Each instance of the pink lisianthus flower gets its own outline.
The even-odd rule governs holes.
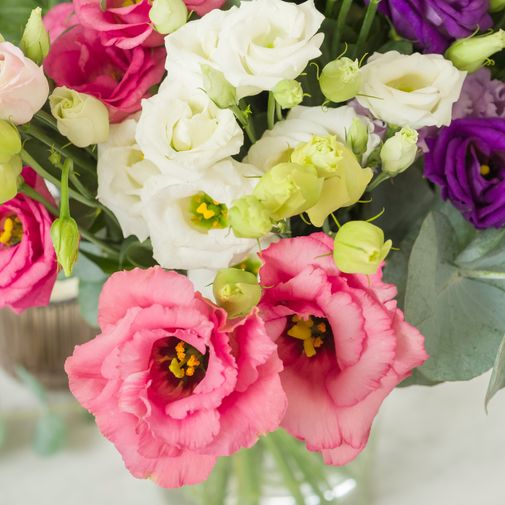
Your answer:
[[[373,420],[382,402],[392,389],[427,359],[422,335],[405,321],[394,300],[396,288],[381,281],[381,270],[373,276],[345,275],[334,266],[332,255],[333,242],[326,234],[317,233],[310,236],[282,240],[262,252],[263,265],[260,271],[261,283],[266,288],[260,306],[269,333],[278,346],[279,354],[285,367],[280,377],[288,398],[288,410],[282,426],[294,436],[304,441],[309,450],[321,452],[327,464],[342,465],[355,458],[366,445]]]
[[[0,307],[8,307],[17,313],[32,307],[44,306],[48,304],[57,276],[57,261],[50,234],[50,230],[53,220],[44,206],[23,194],[19,193],[16,197],[0,206]],[[55,204],[42,179],[38,177],[31,168],[25,168],[22,173],[25,182],[36,190],[50,202]]]
[[[159,83],[164,73],[165,48],[161,47],[157,48],[146,48],[139,46],[130,50],[123,50],[117,47],[103,47],[95,33],[77,26],[62,35],[54,42],[44,63],[45,72],[60,86],[64,86],[94,96],[103,102],[109,110],[111,122],[116,123],[141,109],[141,100],[149,96],[151,87]]]
[[[223,6],[226,0],[184,0],[188,10],[196,12],[200,17],[215,9],[217,9]]]
[[[73,0],[76,15],[81,25],[88,29],[96,31],[101,43],[105,46],[116,46],[123,49],[131,49],[140,45],[148,47],[155,47],[163,45],[164,37],[155,31],[149,17],[152,4],[150,0],[133,1],[129,0],[106,0],[106,8],[102,9],[101,0]]]
[[[114,274],[106,284],[99,300],[99,320],[102,332],[96,339],[77,347],[65,365],[71,390],[82,405],[95,415],[99,429],[121,452],[126,465],[133,475],[140,478],[150,478],[160,485],[169,488],[201,482],[207,478],[219,456],[226,456],[255,443],[259,436],[277,428],[285,412],[286,398],[280,382],[279,373],[282,368],[275,345],[266,333],[263,321],[254,313],[241,320],[228,323],[225,312],[195,292],[190,281],[182,275],[156,267],[148,270],[136,270]]]
[[[43,20],[44,25],[49,34],[51,42],[53,42],[63,33],[71,27],[79,23],[75,16],[74,8],[72,3],[62,3],[56,5],[50,9],[44,17]]]

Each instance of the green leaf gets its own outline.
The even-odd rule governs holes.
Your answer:
[[[8,40],[17,44],[21,37],[26,23],[32,10],[40,4],[35,0],[1,0],[0,5],[0,33]]]
[[[464,380],[478,376],[492,367],[499,344],[505,331],[505,282],[496,279],[472,278],[478,271],[472,269],[473,263],[466,263],[465,268],[461,266],[461,258],[474,257],[473,253],[461,251],[463,245],[468,252],[477,248],[475,241],[479,235],[469,224],[456,220],[448,209],[449,216],[436,210],[429,214],[422,226],[419,236],[414,245],[409,262],[405,307],[406,319],[425,335],[427,352],[431,357],[419,370],[423,378],[430,382]],[[452,223],[458,222],[457,229]],[[455,263],[460,257],[460,264]]]
[[[31,374],[23,367],[17,365],[16,369],[16,373],[18,377],[21,381],[30,391],[35,397],[43,406],[47,406],[48,402],[47,393],[43,385]]]
[[[63,445],[65,438],[65,425],[61,418],[48,410],[38,421],[36,427],[35,436],[33,442],[34,450],[41,455],[51,455],[58,451]]]
[[[493,370],[488,387],[485,399],[485,407],[487,412],[488,405],[490,401],[499,390],[505,388],[505,336],[500,345],[496,358]]]

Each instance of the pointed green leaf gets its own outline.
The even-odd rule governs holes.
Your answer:
[[[488,405],[490,401],[499,390],[505,388],[505,337],[504,337],[499,348],[496,358],[493,370],[488,387],[485,399],[485,407],[487,412]]]

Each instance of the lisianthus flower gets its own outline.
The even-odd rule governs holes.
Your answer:
[[[60,86],[64,86],[93,96],[101,100],[109,110],[111,122],[116,123],[140,109],[142,99],[150,96],[151,88],[162,80],[163,70],[164,48],[147,48],[139,46],[129,50],[124,50],[114,46],[104,48],[95,32],[77,26],[62,34],[52,45],[49,53],[44,62],[44,71]]]
[[[151,0],[132,1],[116,0],[106,0],[104,9],[102,0],[73,0],[74,9],[80,24],[85,28],[96,31],[101,43],[105,46],[116,46],[123,49],[131,49],[140,45],[151,47],[163,45],[163,36],[155,31],[149,17],[149,13],[151,9]]]
[[[49,34],[51,42],[53,42],[63,33],[71,27],[77,25],[78,21],[75,15],[74,7],[72,3],[65,2],[56,5],[50,9],[43,18],[44,25]]]
[[[9,42],[0,42],[0,119],[8,120],[16,124],[23,124],[29,122],[35,113],[39,111],[47,100],[49,93],[49,85],[42,68],[26,57],[20,49]]]
[[[18,193],[16,197],[0,206],[0,307],[8,307],[18,314],[28,308],[48,305],[57,275],[57,265],[55,253],[51,239],[50,230],[53,220],[43,205],[33,200],[22,193]],[[32,187],[49,201],[54,203],[44,183],[31,168],[24,168],[22,175],[26,183]]]
[[[116,273],[107,282],[100,297],[99,318],[102,333],[92,341],[77,347],[65,365],[71,391],[83,406],[95,416],[99,429],[120,451],[127,467],[135,477],[151,479],[161,486],[170,488],[202,482],[208,477],[218,456],[227,456],[243,448],[253,446],[260,436],[277,428],[286,408],[286,399],[280,383],[279,372],[282,368],[275,346],[266,333],[262,320],[254,313],[231,324],[226,321],[226,313],[194,291],[191,282],[184,276],[155,267],[151,269]]]
[[[346,464],[360,453],[367,443],[373,420],[382,402],[392,389],[408,376],[413,368],[421,365],[427,359],[421,334],[405,321],[394,300],[396,287],[382,283],[380,269],[375,275],[367,276],[341,273],[334,264],[332,256],[332,239],[325,234],[319,233],[308,236],[282,240],[262,252],[263,265],[260,271],[261,285],[265,287],[260,309],[270,335],[277,344],[284,369],[280,377],[288,398],[288,410],[282,425],[289,433],[305,442],[309,450],[321,452],[326,463],[336,465]]]
[[[299,5],[279,0],[255,0],[241,3],[239,7],[233,7],[227,11],[213,11],[199,20],[191,21],[166,39],[167,56],[166,67],[170,75],[180,71],[200,73],[200,64],[204,63],[219,69],[230,83],[237,88],[238,98],[257,94],[265,90],[272,90],[281,80],[297,78],[305,68],[309,61],[319,56],[324,35],[317,33],[325,17],[315,8],[314,0],[309,0]]]
[[[429,150],[425,158],[425,177],[442,188],[442,197],[451,201],[476,228],[505,227],[505,118],[467,118],[453,121],[450,126],[441,129],[436,137],[427,140]]]
[[[427,53],[443,53],[453,40],[468,37],[478,29],[485,31],[492,26],[492,19],[488,13],[489,7],[489,0],[382,0],[379,5],[379,9],[392,21],[393,25],[400,35],[412,41]]]

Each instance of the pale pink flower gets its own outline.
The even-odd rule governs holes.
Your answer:
[[[288,410],[282,426],[294,436],[306,442],[308,450],[320,451],[328,464],[342,465],[353,459],[366,445],[373,420],[382,402],[392,389],[427,359],[421,334],[405,321],[394,300],[396,288],[381,281],[381,270],[375,276],[349,275],[341,273],[335,266],[331,255],[333,246],[331,238],[321,232],[309,236],[283,240],[271,246],[262,253],[263,266],[260,272],[261,282],[265,288],[260,307],[270,335],[276,343],[285,369],[280,376],[288,398]]]

